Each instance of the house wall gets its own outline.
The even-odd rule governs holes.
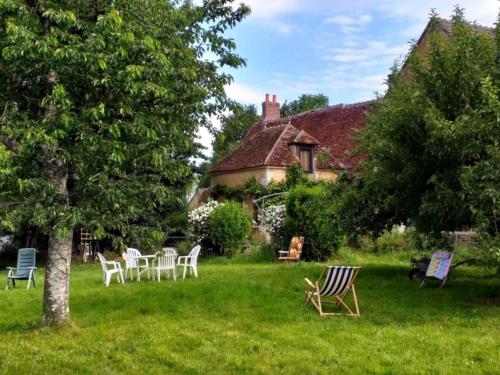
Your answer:
[[[238,187],[244,185],[249,179],[255,178],[257,182],[262,182],[266,177],[266,172],[268,168],[263,167],[261,168],[256,168],[245,170],[224,172],[211,175],[211,185],[214,186],[219,185],[231,187]]]
[[[316,174],[318,180],[323,180],[332,182],[336,181],[337,177],[338,177],[338,173],[334,171],[326,170],[318,170],[317,169]]]
[[[258,182],[262,184],[267,184],[271,182],[280,182],[286,180],[286,168],[280,168],[276,167],[272,168],[268,167],[263,167],[252,169],[213,174],[211,180],[211,185],[214,186],[219,185],[231,187],[233,188],[242,186],[249,180],[253,178]],[[335,171],[322,170],[318,170],[311,174],[308,174],[309,178],[322,180],[335,181],[338,175]]]

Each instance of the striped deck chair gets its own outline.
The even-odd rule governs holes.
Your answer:
[[[449,272],[451,268],[451,263],[453,258],[454,252],[437,252],[432,254],[431,260],[427,269],[425,277],[420,285],[421,288],[424,285],[425,281],[431,279],[436,279],[442,282],[441,283],[440,287],[443,287],[446,282]]]
[[[360,315],[359,308],[354,283],[359,273],[361,267],[342,266],[329,266],[324,269],[316,283],[312,283],[309,279],[305,278],[306,283],[309,285],[309,289],[305,291],[305,304],[312,303],[316,308],[321,316],[338,315],[342,315],[342,313],[338,313],[324,312],[322,304],[332,304],[337,306],[346,308],[348,313],[345,315],[359,317]],[[344,302],[345,296],[351,290],[355,307],[354,311]],[[320,283],[323,279],[324,274],[326,273],[321,289],[320,288]]]

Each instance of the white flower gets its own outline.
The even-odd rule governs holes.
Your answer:
[[[258,220],[261,226],[265,231],[274,236],[278,234],[281,230],[284,224],[286,213],[286,208],[284,204],[280,204],[276,205],[271,205],[260,209],[258,216]]]
[[[189,231],[192,237],[199,241],[203,240],[208,238],[209,232],[209,218],[214,209],[220,205],[218,202],[211,199],[210,198],[207,202],[201,205],[197,208],[190,211],[188,214]]]

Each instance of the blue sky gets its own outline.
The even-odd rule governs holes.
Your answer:
[[[443,17],[449,18],[456,3],[465,9],[466,19],[491,27],[496,19],[499,3],[495,0],[332,0],[242,0],[252,8],[252,15],[227,34],[236,40],[239,54],[247,60],[247,67],[231,71],[235,81],[225,89],[229,97],[243,103],[257,105],[259,110],[265,93],[276,94],[280,102],[293,100],[303,93],[324,93],[330,98],[330,104],[351,103],[373,99],[375,91],[383,91],[385,79],[394,60],[405,55],[408,50],[410,41],[419,37],[427,22],[429,13],[432,7]],[[204,153],[211,154],[211,137],[206,130],[201,130],[199,139],[209,149]]]

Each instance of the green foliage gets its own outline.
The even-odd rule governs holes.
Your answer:
[[[237,202],[226,202],[223,204],[218,206],[211,214],[209,219],[210,225],[210,235],[213,243],[221,247],[223,254],[230,255],[242,244],[249,234],[252,227],[252,220],[248,212],[242,208]]]
[[[213,150],[212,163],[215,164],[234,150],[250,129],[260,118],[258,114],[255,105],[246,105],[234,102],[229,107],[231,113],[221,118],[221,129],[216,131],[213,143]]]
[[[305,240],[303,248],[302,257],[306,260],[325,260],[337,250],[340,244],[342,237],[339,226],[339,222],[336,209],[334,197],[329,189],[324,184],[317,184],[316,186],[310,187],[302,185],[298,185],[289,191],[286,197],[285,239],[288,243],[293,236],[304,236]]]
[[[359,246],[360,236],[367,235],[375,237],[398,222],[392,222],[393,217],[390,212],[385,211],[383,202],[379,194],[379,186],[371,179],[364,176],[357,175],[351,176],[347,174],[341,174],[334,184],[328,185],[334,198],[341,231],[346,235],[349,244],[355,247]]]
[[[199,145],[194,141],[200,125],[207,124],[208,115],[221,113],[226,103],[224,87],[232,78],[219,68],[240,66],[245,63],[234,51],[234,41],[222,35],[250,12],[246,6],[228,7],[225,0],[204,1],[200,6],[187,1],[162,1],[132,2],[127,0],[87,2],[77,0],[57,1],[31,1],[12,0],[0,2],[0,101],[3,113],[0,124],[0,140],[12,151],[0,169],[1,224],[13,232],[32,225],[43,232],[54,231],[61,235],[83,225],[98,237],[112,237],[117,246],[124,241],[160,243],[171,225],[168,213],[183,210],[186,192],[193,179],[188,160],[199,153]],[[210,61],[204,58],[206,50],[214,56]]]
[[[280,111],[282,117],[290,116],[314,109],[326,107],[329,103],[329,99],[326,95],[322,94],[302,94],[298,99],[290,102],[291,103],[286,102],[282,104]]]
[[[416,244],[414,240],[414,233],[411,229],[404,231],[400,231],[398,227],[394,227],[390,230],[386,230],[378,237],[373,241],[368,241],[366,249],[369,251],[383,253],[387,253],[408,251],[412,251],[416,249]]]
[[[229,107],[230,113],[221,117],[221,128],[214,131],[214,139],[212,143],[213,149],[213,153],[209,162],[205,162],[200,165],[199,170],[200,177],[199,184],[200,187],[206,187],[210,186],[210,170],[221,160],[235,149],[253,125],[258,122],[260,118],[258,114],[255,105],[246,105],[235,102],[230,102]]]
[[[497,275],[500,275],[500,236],[485,236],[482,240],[480,246],[480,259],[486,266],[495,270]]]
[[[292,164],[287,167],[286,171],[286,175],[285,186],[289,189],[295,187],[295,186],[300,184],[304,185],[308,183],[310,181],[305,173],[299,164]]]
[[[500,182],[498,171],[498,150],[500,143],[500,127],[499,84],[496,73],[498,69],[496,44],[491,35],[480,31],[465,21],[461,9],[456,10],[451,34],[445,38],[441,33],[431,34],[428,53],[424,61],[415,53],[410,56],[405,68],[411,72],[411,77],[397,74],[386,95],[376,103],[368,117],[367,125],[362,135],[360,150],[367,153],[369,157],[364,166],[365,170],[364,185],[372,190],[361,199],[371,196],[378,213],[389,223],[411,223],[420,231],[438,233],[443,230],[450,231],[480,225],[491,233],[497,231],[499,206],[498,189]]]

